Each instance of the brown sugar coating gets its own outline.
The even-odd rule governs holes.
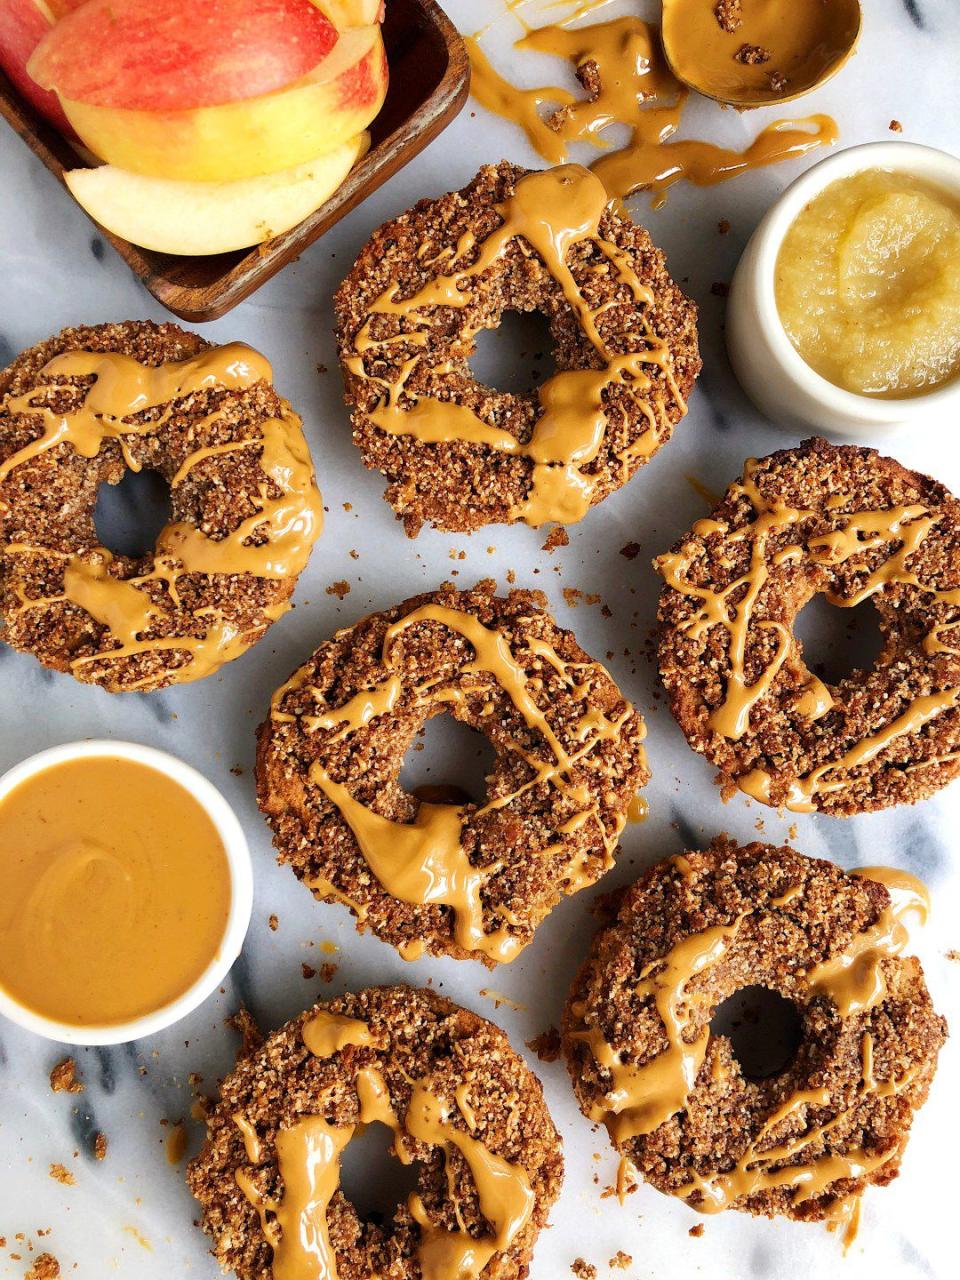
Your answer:
[[[924,1103],[946,1033],[945,1023],[933,1010],[918,960],[898,954],[907,941],[896,902],[884,884],[783,847],[753,843],[742,847],[721,836],[705,852],[685,853],[656,865],[624,894],[616,920],[598,933],[567,1001],[562,1036],[574,1087],[585,1115],[606,1122],[616,1146],[651,1184],[707,1213],[730,1207],[757,1214],[848,1221],[858,1196],[868,1184],[884,1185],[896,1177],[915,1109]],[[719,1005],[738,990],[763,985],[795,1004],[803,1034],[795,1055],[783,1071],[763,1079],[745,1078],[727,1037],[710,1033],[709,1023]]]
[[[275,696],[271,716],[258,730],[257,800],[272,824],[279,856],[320,900],[346,903],[365,927],[411,956],[427,951],[494,962],[512,959],[561,897],[592,883],[611,866],[630,800],[649,777],[643,748],[644,724],[603,668],[582,650],[571,633],[556,626],[540,593],[517,590],[500,599],[487,581],[466,592],[447,586],[367,617],[324,643]],[[403,760],[426,720],[445,711],[487,737],[497,753],[483,804],[430,804],[405,792],[397,781]]]
[[[960,774],[960,504],[940,484],[870,450],[816,439],[747,464],[743,479],[732,485],[709,519],[699,521],[656,565],[667,583],[660,597],[660,670],[675,715],[691,746],[718,766],[725,793],[739,789],[768,804],[844,816],[924,799]],[[883,649],[871,670],[855,670],[835,685],[822,682],[809,670],[791,626],[802,607],[819,591],[834,605],[850,608],[868,599],[877,608]]]
[[[219,349],[170,323],[129,322],[69,329],[23,353],[0,376],[0,602],[6,643],[36,656],[44,665],[113,691],[156,689],[207,674],[255,643],[283,612],[320,526],[320,504],[299,420],[269,382],[269,364],[241,343]],[[171,487],[172,518],[151,554],[138,558],[111,553],[100,545],[93,517],[99,486],[119,483],[128,468],[157,470]],[[195,366],[199,385],[165,402],[154,399]],[[129,413],[139,386],[144,409]]]
[[[339,1188],[332,1191],[325,1217],[333,1266],[329,1280],[367,1280],[374,1274],[397,1280],[432,1280],[455,1272],[421,1264],[421,1249],[432,1237],[434,1250],[446,1246],[456,1256],[493,1254],[482,1271],[483,1280],[523,1280],[536,1239],[563,1182],[562,1146],[537,1081],[496,1026],[430,991],[397,986],[368,989],[323,1003],[283,1026],[241,1060],[221,1084],[219,1102],[207,1116],[207,1142],[187,1170],[190,1189],[203,1206],[202,1221],[220,1266],[246,1280],[270,1280],[274,1258],[284,1249],[283,1231],[274,1250],[266,1237],[257,1211],[238,1181],[249,1175],[251,1192],[282,1206],[295,1191],[285,1185],[278,1163],[278,1135],[319,1114],[347,1140],[362,1117],[373,1086],[380,1091],[379,1113],[394,1130],[403,1159],[417,1162],[417,1192],[384,1223],[361,1219]],[[498,1165],[509,1230],[490,1217],[499,1207],[487,1198],[474,1170],[490,1162]],[[413,1118],[425,1099],[441,1119],[444,1141],[424,1141]],[[309,1031],[316,1023],[344,1031],[320,1046]],[[465,1265],[462,1275],[478,1280],[482,1270]],[[494,1248],[491,1240],[498,1230],[505,1248]],[[236,1118],[240,1117],[249,1135],[246,1144]]]
[[[382,471],[389,481],[386,496],[412,537],[424,522],[455,532],[522,518],[530,524],[571,522],[622,485],[672,435],[700,367],[694,307],[667,274],[664,258],[644,229],[610,207],[599,179],[577,165],[535,174],[505,162],[484,167],[464,189],[421,203],[376,231],[335,296],[338,342],[354,436],[366,467]],[[537,394],[512,394],[479,384],[469,366],[478,332],[497,328],[507,311],[541,312],[549,322],[556,373]],[[584,226],[571,238],[580,198],[595,202],[596,223],[584,214]],[[530,242],[539,231],[551,244],[568,238],[559,256]],[[500,232],[507,236],[501,250],[486,261]],[[563,402],[575,407],[572,421],[564,422]],[[624,354],[648,352],[634,367]],[[575,370],[601,373],[569,376]]]

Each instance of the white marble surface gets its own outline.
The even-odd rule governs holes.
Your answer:
[[[471,107],[429,150],[245,305],[204,331],[211,337],[251,341],[274,360],[277,384],[303,412],[329,514],[327,528],[301,581],[296,608],[258,648],[211,680],[158,695],[110,697],[0,647],[0,769],[45,746],[92,734],[130,738],[175,751],[207,774],[234,803],[249,833],[258,881],[248,942],[222,993],[165,1036],[115,1049],[78,1052],[87,1092],[77,1098],[49,1093],[46,1076],[62,1050],[0,1023],[0,1277],[22,1276],[29,1254],[16,1233],[57,1255],[68,1277],[215,1275],[180,1168],[164,1159],[165,1122],[190,1117],[189,1072],[200,1072],[209,1090],[231,1061],[235,1039],[222,1023],[242,998],[269,1029],[320,995],[390,979],[434,985],[505,1027],[517,1048],[557,1019],[566,987],[592,934],[591,898],[633,878],[642,866],[724,830],[749,839],[760,821],[768,839],[785,839],[789,822],[740,798],[723,806],[706,763],[690,752],[656,694],[656,673],[641,650],[654,621],[657,584],[648,561],[704,510],[688,476],[717,488],[737,473],[743,458],[788,442],[753,413],[731,379],[722,349],[722,304],[709,285],[729,279],[738,253],[769,202],[800,168],[795,164],[762,171],[711,190],[677,188],[657,213],[641,197],[633,204],[702,308],[703,375],[678,436],[632,483],[572,530],[569,547],[551,555],[539,551],[544,535],[523,527],[489,529],[467,539],[428,531],[408,542],[380,497],[381,477],[364,471],[350,442],[332,343],[330,295],[374,225],[421,197],[462,184],[482,162],[502,157],[535,163],[520,133]],[[425,959],[408,965],[377,939],[357,936],[345,909],[317,905],[273,859],[268,833],[252,799],[253,732],[275,687],[312,648],[340,624],[457,574],[461,583],[512,569],[520,584],[544,588],[558,616],[611,670],[648,717],[653,778],[650,821],[626,831],[622,861],[598,888],[561,905],[517,963],[491,976],[477,964]],[[732,1214],[708,1221],[702,1239],[686,1234],[698,1219],[683,1205],[642,1187],[623,1207],[599,1194],[617,1165],[605,1139],[578,1114],[562,1064],[531,1064],[542,1079],[567,1152],[566,1184],[531,1266],[532,1280],[558,1280],[581,1255],[608,1277],[607,1260],[622,1248],[635,1260],[624,1276],[799,1277],[955,1276],[955,1213],[958,1053],[955,1041],[945,1051],[928,1106],[918,1118],[900,1180],[866,1197],[862,1235],[846,1259],[823,1229]],[[0,362],[66,324],[162,315],[67,196],[9,131],[0,131]],[[841,123],[842,145],[887,137],[890,118],[903,121],[904,137],[960,151],[960,9],[955,0],[869,0],[861,50],[841,76],[800,108],[832,111]],[[932,922],[917,942],[937,1005],[960,1029],[960,967],[944,954],[960,945],[959,785],[918,808],[844,821],[798,816],[796,846],[851,866],[882,861],[907,867],[929,881],[936,905]],[[943,421],[923,437],[895,441],[895,453],[960,490],[957,423]],[[745,117],[699,102],[688,111],[689,132],[743,144],[765,113]],[[447,7],[466,31],[498,12],[502,0],[451,0]],[[319,965],[322,940],[336,942],[338,971],[330,987],[301,977],[301,961]],[[563,586],[598,592],[613,612],[564,605]],[[488,986],[509,994],[523,1007],[498,1009],[480,991]],[[92,1135],[101,1128],[110,1140],[105,1162],[91,1158]],[[62,1186],[47,1175],[54,1160],[73,1171],[76,1185]],[[536,77],[532,55],[513,55],[518,75]],[[639,541],[643,553],[631,562],[617,552],[627,541]],[[324,589],[339,578],[352,585],[342,602]],[[533,0],[526,11],[547,20],[549,0]],[[201,1132],[190,1124],[190,1151],[197,1150]],[[511,361],[510,343],[488,360]],[[720,217],[733,224],[727,237],[716,233]],[[508,23],[493,36],[503,52]],[[271,911],[281,919],[276,934],[266,924]]]

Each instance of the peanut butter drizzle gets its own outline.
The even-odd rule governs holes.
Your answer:
[[[646,966],[635,993],[640,997],[652,999],[663,1024],[668,1044],[660,1054],[643,1064],[624,1063],[620,1053],[607,1042],[598,1026],[574,1032],[571,1038],[587,1043],[597,1062],[611,1074],[612,1087],[590,1111],[590,1119],[604,1122],[615,1144],[654,1130],[683,1109],[704,1061],[710,1037],[709,1025],[704,1026],[691,1043],[682,1034],[689,1028],[692,1013],[703,1001],[702,997],[687,992],[686,986],[696,975],[719,961],[739,927],[741,916],[732,924],[710,928],[680,941],[666,955]]]
[[[204,634],[147,639],[144,634],[163,624],[169,613],[141,588],[148,582],[162,581],[173,606],[181,604],[176,587],[179,577],[190,574],[252,575],[272,580],[295,576],[305,567],[311,547],[322,529],[322,507],[299,417],[286,404],[280,417],[258,423],[259,437],[196,449],[180,466],[172,483],[176,487],[202,459],[256,445],[261,449],[260,465],[264,475],[256,512],[222,540],[207,537],[198,527],[182,521],[168,524],[158,537],[151,571],[125,580],[109,572],[115,557],[102,546],[66,559],[63,595],[22,601],[25,610],[63,601],[81,608],[116,637],[119,647],[72,661],[73,669],[94,662],[165,650],[188,652],[192,659],[181,681],[202,678],[245,651],[252,641],[215,608],[196,612]],[[54,382],[68,378],[95,378],[79,408],[64,414],[34,403],[42,387],[4,401],[7,412],[40,417],[43,433],[0,465],[0,485],[17,466],[65,443],[86,459],[95,457],[106,439],[118,440],[127,466],[137,472],[141,466],[129,451],[128,438],[159,432],[173,416],[179,399],[212,389],[241,390],[272,380],[272,368],[264,356],[241,343],[232,343],[185,360],[149,367],[121,353],[66,352],[50,360],[40,374]],[[152,421],[136,424],[129,417],[163,406],[163,413]],[[272,621],[290,607],[285,603],[266,606],[262,612]],[[214,411],[201,425],[214,427],[220,415]],[[46,549],[17,547],[10,549],[48,555]],[[269,496],[275,486],[281,496]]]
[[[402,618],[385,632],[382,662],[389,667],[395,645],[406,629],[424,622],[436,622],[452,629],[471,644],[475,657],[461,668],[461,673],[492,677],[509,698],[527,725],[541,736],[554,759],[545,762],[514,743],[513,748],[534,770],[533,778],[511,793],[494,799],[475,812],[470,806],[421,802],[412,823],[395,822],[355,799],[347,786],[333,779],[318,760],[312,764],[308,777],[341,812],[374,876],[389,895],[415,905],[439,904],[453,908],[455,942],[465,950],[478,952],[506,964],[527,944],[503,926],[488,934],[484,929],[482,893],[486,881],[500,865],[473,866],[461,841],[465,820],[505,806],[531,788],[546,782],[565,791],[584,807],[563,825],[559,835],[596,820],[602,836],[608,866],[627,815],[617,815],[609,831],[597,804],[570,780],[570,771],[603,741],[615,737],[631,711],[614,720],[592,710],[586,712],[574,734],[581,744],[572,752],[564,747],[530,693],[528,675],[513,656],[503,632],[485,626],[470,614],[440,605],[426,605]],[[361,690],[339,708],[301,718],[307,731],[334,729],[334,742],[364,727],[395,706],[402,690],[401,679],[394,671],[372,690]],[[566,663],[548,643],[533,638],[529,646],[569,680],[578,678],[585,667],[587,675],[572,687],[580,695],[589,688],[590,670],[601,672],[599,664]],[[429,682],[414,691],[413,710],[430,699],[464,700],[462,690],[438,690]],[[272,713],[275,719],[290,720],[279,708],[287,691],[304,687],[304,668],[274,695]],[[573,864],[566,871],[564,892],[573,893],[590,881],[585,865]],[[325,877],[308,880],[308,885],[358,907]],[[413,959],[423,952],[414,942],[404,956]],[[322,698],[318,689],[310,687],[315,697]],[[555,844],[542,852],[554,853]]]
[[[377,1043],[365,1022],[320,1009],[305,1022],[302,1032],[303,1041],[313,1055],[320,1058],[326,1058],[348,1046],[367,1047]]]
[[[475,443],[531,462],[530,490],[511,511],[508,519],[538,526],[546,522],[571,523],[581,520],[592,504],[600,480],[585,470],[599,455],[608,429],[604,393],[614,386],[633,398],[648,423],[639,438],[617,457],[626,469],[654,452],[660,443],[660,430],[665,424],[663,392],[655,387],[647,369],[658,367],[681,414],[686,408],[675,379],[670,349],[643,318],[643,333],[629,335],[635,348],[624,355],[610,350],[597,325],[605,307],[591,308],[565,261],[572,245],[586,240],[595,246],[604,260],[593,270],[613,270],[638,305],[653,306],[653,294],[639,279],[620,248],[601,237],[599,225],[609,200],[601,182],[578,164],[526,175],[498,209],[503,223],[482,242],[474,264],[434,278],[409,298],[398,299],[398,286],[391,286],[373,303],[346,362],[353,375],[376,385],[380,402],[367,416],[381,431],[431,444],[459,442]],[[365,354],[377,355],[396,343],[424,346],[432,320],[416,313],[436,306],[463,308],[472,296],[466,287],[495,263],[518,237],[525,240],[560,286],[583,331],[604,362],[602,368],[567,370],[553,375],[537,390],[542,411],[527,442],[481,419],[468,407],[409,390],[409,380],[420,361],[415,354],[404,364],[399,381],[389,382],[366,373]],[[377,340],[370,332],[375,316],[398,315],[417,325],[410,331]],[[466,232],[453,253],[454,262],[478,246],[472,233]],[[469,342],[479,330],[469,327],[463,336]]]
[[[277,1202],[260,1193],[248,1171],[240,1168],[235,1175],[238,1186],[260,1215],[262,1230],[273,1251],[273,1280],[337,1280],[336,1256],[327,1230],[326,1211],[340,1181],[340,1154],[362,1126],[379,1121],[394,1131],[394,1151],[406,1165],[414,1159],[403,1145],[405,1136],[444,1150],[445,1157],[452,1146],[464,1157],[475,1185],[481,1211],[494,1232],[477,1238],[461,1227],[452,1231],[433,1223],[418,1193],[411,1193],[407,1207],[420,1227],[419,1262],[423,1280],[477,1280],[492,1257],[508,1248],[530,1219],[536,1198],[525,1169],[494,1154],[481,1141],[451,1124],[449,1111],[424,1080],[413,1081],[411,1097],[402,1124],[394,1111],[383,1075],[374,1067],[363,1067],[357,1072],[358,1125],[334,1126],[320,1116],[307,1116],[276,1136],[277,1159],[284,1186],[283,1200]],[[310,1052],[316,1052],[306,1033],[318,1044],[320,1057],[328,1057],[343,1045],[331,1048],[330,1020],[353,1023],[352,1036],[363,1035],[363,1044],[376,1043],[367,1025],[357,1020],[336,1018],[321,1011],[304,1024],[304,1041]],[[248,1158],[255,1164],[263,1157],[259,1141],[247,1142],[252,1126],[240,1115],[233,1117],[244,1136]]]
[[[279,1130],[276,1136],[277,1161],[284,1188],[282,1200],[275,1200],[261,1193],[246,1169],[237,1169],[234,1177],[242,1193],[258,1212],[262,1231],[273,1252],[271,1273],[274,1280],[337,1280],[336,1258],[330,1239],[326,1215],[328,1206],[340,1183],[340,1156],[355,1132],[354,1126],[336,1127],[320,1116],[308,1116],[296,1122],[291,1128]]]
[[[623,198],[641,189],[651,189],[655,207],[663,204],[668,188],[682,178],[698,185],[714,185],[747,171],[802,155],[817,146],[833,144],[839,135],[835,121],[823,115],[776,121],[761,131],[750,146],[742,152],[697,140],[668,141],[679,129],[688,93],[668,68],[662,52],[657,26],[632,16],[571,28],[579,13],[563,22],[530,29],[515,47],[565,59],[576,70],[584,68],[599,78],[599,91],[593,102],[576,98],[566,90],[548,86],[520,90],[494,70],[475,36],[466,40],[472,71],[471,91],[480,104],[523,128],[532,146],[552,165],[566,160],[569,143],[586,141],[599,148],[608,146],[603,133],[609,125],[624,125],[630,132],[626,145],[601,157],[592,167],[612,197]],[[547,104],[556,110],[547,118],[540,112]]]
[[[854,936],[845,951],[814,967],[807,975],[807,982],[813,994],[821,994],[832,1000],[842,1018],[868,1011],[883,1000],[887,991],[883,962],[902,953],[910,938],[904,919],[907,915],[916,914],[922,924],[926,922],[930,906],[929,893],[924,884],[909,873],[894,868],[866,867],[856,870],[852,874],[881,883],[887,888],[891,898],[890,906],[883,910],[873,925]]]
[[[803,777],[792,782],[783,806],[792,812],[813,812],[817,807],[813,801],[816,796],[841,790],[847,783],[844,778],[829,780],[831,773],[846,772],[871,762],[897,739],[914,734],[944,711],[956,705],[960,695],[960,687],[934,694],[917,696],[909,705],[907,711],[879,732],[863,740],[834,761],[827,762]],[[757,768],[737,779],[738,789],[770,805],[772,778],[765,770]]]
[[[669,587],[703,602],[681,628],[695,639],[717,625],[728,631],[730,671],[723,702],[708,715],[708,726],[733,742],[748,732],[752,709],[771,689],[779,672],[791,656],[792,641],[789,630],[780,622],[766,620],[756,625],[777,633],[777,650],[760,676],[750,685],[746,675],[747,648],[756,604],[771,575],[766,543],[772,533],[795,525],[814,514],[809,510],[790,507],[777,499],[768,500],[755,484],[756,459],[746,461],[743,480],[730,488],[729,497],[748,497],[756,513],[753,521],[731,532],[723,521],[705,520],[694,523],[693,532],[704,537],[713,532],[725,533],[731,541],[751,540],[751,560],[747,572],[719,591],[692,582],[687,575],[697,559],[707,554],[702,544],[691,540],[679,552],[660,556],[654,564]],[[835,567],[858,555],[895,543],[901,544],[866,579],[851,597],[826,592],[828,601],[838,607],[853,608],[889,585],[914,586],[936,602],[960,607],[960,589],[936,589],[923,582],[906,564],[939,520],[924,506],[916,504],[849,514],[838,529],[783,548],[772,558],[775,566],[800,558]],[[784,807],[795,812],[814,812],[816,796],[843,789],[847,780],[832,778],[868,763],[899,738],[914,734],[960,699],[960,687],[916,697],[898,718],[836,759],[827,762],[792,783]],[[808,671],[794,707],[797,713],[811,721],[820,718],[836,704],[828,686]],[[772,776],[760,767],[737,779],[738,788],[754,798],[771,804]],[[959,622],[937,624],[923,641],[927,652],[945,649],[937,634]],[[730,601],[738,592],[743,594],[735,605]]]
[[[695,974],[718,962],[745,917],[740,916],[732,925],[714,927],[684,939],[646,969],[637,994],[653,995],[669,1043],[659,1056],[641,1065],[625,1064],[596,1026],[573,1032],[571,1037],[588,1043],[597,1062],[611,1074],[612,1088],[590,1112],[590,1118],[604,1123],[618,1147],[633,1137],[650,1132],[684,1108],[704,1062],[710,1037],[709,1025],[690,1043],[686,1038],[699,1000],[686,995],[685,986]],[[826,1107],[832,1099],[828,1088],[796,1090],[772,1113],[733,1170],[706,1178],[696,1174],[671,1193],[685,1199],[698,1192],[699,1202],[692,1206],[704,1214],[722,1211],[743,1197],[778,1187],[794,1188],[793,1204],[821,1195],[835,1180],[861,1177],[895,1157],[898,1147],[875,1156],[859,1149],[845,1154],[823,1155],[776,1170],[773,1166],[791,1160],[843,1122],[849,1109],[798,1137],[762,1150],[764,1143],[785,1120],[804,1107]],[[884,999],[887,991],[882,962],[901,953],[909,938],[902,917],[916,911],[925,920],[930,898],[924,885],[908,873],[885,867],[865,867],[852,873],[886,884],[894,899],[871,927],[854,936],[844,952],[812,968],[806,976],[810,992],[833,1000],[842,1019],[868,1011]],[[872,1036],[865,1032],[861,1045],[863,1076],[858,1096],[890,1097],[908,1086],[917,1073],[914,1067],[895,1079],[879,1081],[875,1077]],[[844,1226],[848,1245],[856,1228],[855,1197],[847,1197],[836,1207],[834,1225]],[[793,887],[771,901],[776,907],[788,903],[798,890]],[[580,1003],[571,1012],[581,1020],[585,1009]],[[649,969],[662,966],[658,975],[649,978]]]

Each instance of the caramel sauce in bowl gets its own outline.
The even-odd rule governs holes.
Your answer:
[[[749,108],[791,101],[819,87],[839,71],[856,49],[862,25],[861,0],[663,0],[662,39],[666,60],[677,79],[700,94],[731,106]]]
[[[47,1039],[86,1045],[121,1043],[161,1031],[193,1010],[218,986],[238,956],[251,915],[253,888],[250,856],[240,823],[221,793],[199,772],[170,754],[133,743],[92,739],[53,748],[28,758],[0,777],[0,1014]]]
[[[918,186],[941,193],[944,205],[960,205],[960,157],[921,145],[901,141],[864,144],[839,151],[809,169],[772,205],[749,241],[734,274],[726,315],[727,348],[734,371],[744,391],[764,415],[792,431],[853,438],[875,443],[878,436],[909,427],[921,429],[953,422],[960,407],[960,377],[951,377],[905,394],[872,394],[848,389],[818,372],[792,342],[778,304],[777,279],[781,250],[797,220],[836,182],[877,171],[902,181],[904,192]],[[811,272],[824,245],[814,237],[810,243]],[[903,326],[903,341],[909,341],[909,327]]]

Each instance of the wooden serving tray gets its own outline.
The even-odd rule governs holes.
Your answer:
[[[100,228],[103,235],[156,299],[178,317],[195,322],[217,319],[255,291],[423,149],[458,114],[468,97],[470,76],[466,51],[457,30],[433,0],[387,0],[383,32],[390,72],[389,89],[383,108],[371,127],[372,146],[338,190],[325,204],[289,231],[253,249],[203,257],[167,255],[143,249]],[[68,141],[30,107],[0,72],[0,114],[60,181],[65,170],[84,165]]]

